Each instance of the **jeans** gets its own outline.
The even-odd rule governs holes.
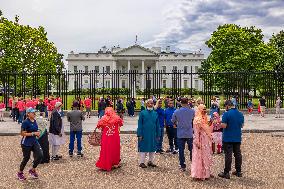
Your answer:
[[[224,173],[229,173],[231,170],[232,157],[232,153],[234,153],[235,161],[235,168],[237,172],[241,172],[242,158],[241,150],[240,149],[241,143],[239,142],[223,142],[223,144],[225,155],[225,166]]]
[[[70,136],[69,151],[71,153],[73,153],[74,149],[75,136],[77,139],[77,151],[78,153],[82,151],[82,142],[81,144],[82,136],[82,131],[70,131]]]
[[[164,135],[164,127],[160,128],[160,135],[161,133],[159,141],[157,143],[157,150],[162,150],[163,139]]]
[[[12,109],[12,113],[13,121],[14,121],[18,120],[19,116],[19,109],[18,108],[14,108]]]
[[[18,123],[22,123],[23,121],[24,115],[24,111],[20,111],[19,114],[19,116]]]
[[[33,152],[34,159],[33,164],[33,168],[35,168],[40,164],[43,157],[43,153],[41,147],[38,142],[34,142],[36,143],[32,146],[29,146],[21,145],[23,154],[23,159],[20,165],[20,171],[22,172],[24,169],[26,165],[30,158],[31,152]]]
[[[175,150],[178,150],[177,139],[177,128],[173,128],[173,126],[168,126],[166,129],[168,137],[170,149],[172,152],[175,148]]]
[[[99,113],[99,118],[102,118],[104,116],[105,112],[105,110],[100,110]]]
[[[179,157],[180,165],[183,169],[184,168],[186,167],[185,162],[184,150],[185,148],[185,143],[187,143],[188,147],[189,152],[190,150],[190,160],[192,160],[192,154],[193,142],[193,138],[179,138],[177,139],[178,143],[179,151]]]

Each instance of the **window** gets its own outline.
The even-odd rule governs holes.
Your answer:
[[[173,71],[177,71],[177,66],[173,66]]]
[[[122,80],[122,88],[126,88],[126,84],[125,80]]]
[[[166,80],[163,80],[162,85],[163,88],[166,88]]]
[[[188,66],[184,66],[184,72],[185,74],[188,73]]]
[[[188,80],[184,80],[184,88],[188,88]]]
[[[177,80],[172,80],[172,88],[176,89],[177,87]]]
[[[88,66],[85,66],[85,73],[88,73]]]
[[[197,66],[195,66],[195,73],[197,73],[199,69],[199,67]]]
[[[99,66],[95,66],[95,72],[99,72]]]
[[[199,81],[197,80],[195,80],[194,84],[195,82],[195,89],[198,89],[199,87]]]
[[[126,71],[126,67],[124,66],[122,66],[122,72],[125,73]]]
[[[88,80],[84,80],[84,83],[87,84],[88,82]]]
[[[100,88],[99,80],[97,80],[95,81],[96,85],[95,87],[98,88]]]
[[[106,66],[106,73],[110,73],[110,66]]]
[[[74,72],[78,72],[78,67],[76,66],[74,66]]]
[[[74,88],[78,88],[78,85],[77,87],[78,83],[75,79],[74,84]]]
[[[110,88],[110,80],[106,80],[105,85],[106,88]]]
[[[166,73],[166,66],[162,66],[162,72],[165,73]]]

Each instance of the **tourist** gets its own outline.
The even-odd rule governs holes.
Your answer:
[[[158,100],[156,105],[155,107],[155,111],[157,112],[159,120],[160,128],[160,139],[157,143],[157,149],[156,153],[158,153],[162,154],[164,152],[163,147],[164,130],[165,124],[165,111],[162,107],[162,101],[160,100]]]
[[[242,177],[241,167],[242,165],[242,156],[240,148],[241,144],[242,136],[242,130],[244,122],[244,117],[242,113],[238,111],[238,110],[231,101],[227,101],[228,111],[223,114],[222,118],[222,122],[221,126],[223,127],[223,145],[225,156],[225,167],[224,172],[218,174],[218,176],[223,178],[230,179],[230,175],[232,159],[232,153],[234,153],[235,161],[235,166],[236,172],[235,170],[232,174],[237,176],[238,177]]]
[[[48,107],[49,101],[48,97],[46,97],[44,98],[45,112],[45,117],[48,118]]]
[[[141,111],[145,110],[145,99],[143,97],[141,100]]]
[[[58,160],[63,157],[59,155],[58,156],[58,152],[61,144],[62,146],[65,142],[64,131],[64,129],[61,116],[59,111],[60,111],[62,104],[61,102],[56,102],[55,107],[51,115],[50,121],[49,134],[49,141],[51,145],[52,149],[52,155],[51,159],[54,160]]]
[[[133,110],[132,105],[130,98],[126,103],[126,104],[128,115],[129,116],[131,117],[134,113],[134,111],[132,114],[132,108]]]
[[[166,98],[164,100],[165,109],[168,108],[169,96],[166,96]]]
[[[39,138],[38,136],[38,141],[41,147],[43,152],[43,156],[42,159],[41,164],[48,163],[50,162],[49,145],[48,137],[47,126],[47,120],[44,116],[45,113],[44,112],[40,112],[39,117],[36,118],[36,121],[38,125],[38,129],[40,133]]]
[[[211,100],[210,115],[210,119],[211,118],[213,117],[213,113],[218,112],[218,109],[219,105],[216,99],[216,97],[212,97],[214,98]]]
[[[176,125],[173,124],[172,120],[172,116],[176,109],[175,110],[173,101],[169,101],[168,106],[169,106],[165,111],[165,118],[166,130],[169,142],[169,149],[165,152],[169,153],[170,152],[174,154],[176,154],[178,153],[177,136],[177,130]]]
[[[103,99],[105,98],[101,98],[99,103],[98,106],[98,117],[101,119],[105,112],[106,104],[105,100]]]
[[[84,103],[86,110],[86,117],[89,118],[90,118],[91,114],[91,106],[92,100],[88,97],[86,97],[84,101]]]
[[[123,105],[120,99],[119,99],[116,105],[116,109],[117,113],[121,119],[123,119],[123,115],[125,110]]]
[[[193,152],[192,159],[191,171],[191,175],[194,179],[203,180],[207,179],[211,177],[212,157],[212,147],[211,149],[212,141],[211,130],[209,125],[208,124],[208,120],[206,112],[207,112],[206,109],[205,105],[201,104],[202,105],[199,105],[193,122],[194,126]]]
[[[154,106],[153,100],[149,99],[146,103],[146,110],[143,110],[139,115],[138,126],[137,130],[138,144],[138,150],[140,158],[139,163],[139,167],[143,168],[147,168],[146,164],[145,166],[145,161],[146,155],[149,155],[149,160],[147,165],[150,167],[156,167],[158,166],[154,164],[154,156],[155,152],[157,149],[157,141],[159,141],[160,135],[160,128],[158,115],[154,110],[153,106]]]
[[[192,160],[192,152],[193,132],[193,125],[192,125],[195,113],[193,109],[189,108],[188,102],[188,98],[181,98],[181,103],[182,107],[174,112],[173,116],[172,117],[172,121],[176,126],[177,124],[177,140],[179,152],[179,157],[180,167],[182,171],[186,170],[185,158],[184,153],[185,145],[187,142],[189,153],[190,151],[190,160]]]
[[[18,122],[20,124],[23,122],[25,114],[26,106],[24,101],[22,97],[18,100],[17,107],[19,111],[19,115]]]
[[[133,118],[135,114],[136,103],[135,98],[132,98],[131,101],[131,107],[130,105],[131,109],[131,111]]]
[[[105,110],[105,115],[99,121],[96,127],[102,130],[101,147],[100,152],[100,156],[97,162],[96,163],[96,167],[103,170],[107,171],[111,171],[112,168],[116,168],[120,167],[120,163],[121,159],[120,154],[120,142],[119,129],[123,124],[123,120],[118,116],[116,114],[112,107],[107,107]]]
[[[41,113],[43,113],[43,116],[45,114],[46,106],[43,100],[41,99],[40,99],[38,104],[36,105],[36,109]]]
[[[23,159],[20,165],[20,169],[17,175],[19,180],[24,181],[22,180],[27,180],[26,179],[23,172],[25,167],[28,162],[30,158],[31,152],[33,152],[34,161],[33,162],[32,169],[29,170],[29,173],[32,178],[38,178],[38,175],[36,171],[37,166],[40,164],[43,156],[43,153],[41,147],[38,142],[36,138],[40,136],[40,132],[38,132],[38,127],[37,123],[35,119],[35,110],[32,108],[28,108],[26,112],[27,114],[27,119],[22,123],[21,130],[21,134],[22,138],[21,142],[21,146],[23,154]]]
[[[13,97],[12,106],[12,117],[14,122],[16,122],[17,121],[19,116],[19,112],[17,107],[18,99],[17,97]]]
[[[249,116],[252,116],[253,108],[253,104],[251,99],[249,99],[247,105],[248,112]]]
[[[79,157],[83,157],[82,150],[82,128],[82,121],[85,120],[84,114],[83,113],[79,108],[79,104],[76,105],[78,106],[73,106],[73,110],[67,113],[67,119],[69,123],[70,121],[70,135],[69,152],[69,156],[72,157],[73,155],[75,138],[76,136],[77,142],[77,156]]]
[[[261,117],[264,117],[265,114],[266,104],[265,96],[263,96],[263,97],[259,99],[260,111]]]
[[[276,117],[274,118],[280,118],[281,110],[282,101],[281,101],[280,97],[277,97],[276,104],[275,103],[276,111]]]
[[[2,100],[0,100],[0,122],[4,122],[4,116],[5,106],[5,102],[4,104]]]
[[[223,128],[221,126],[221,120],[219,114],[216,112],[214,112],[210,122],[211,122],[211,128],[213,131],[213,138],[212,149],[213,155],[215,152],[215,148],[217,144],[217,154],[220,154],[222,151],[222,134]]]
[[[10,117],[12,117],[12,105],[14,97],[10,97],[8,103],[9,113],[10,111]]]

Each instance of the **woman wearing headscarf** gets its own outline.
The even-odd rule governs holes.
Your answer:
[[[221,119],[218,113],[214,111],[213,116],[211,119],[211,128],[213,131],[213,137],[212,150],[214,154],[215,152],[215,147],[217,144],[217,153],[220,154],[222,150],[222,134],[223,128],[221,126]]]
[[[100,152],[100,156],[97,162],[96,161],[96,166],[100,169],[107,171],[111,171],[112,168],[118,168],[120,163],[120,142],[119,129],[123,124],[123,120],[117,115],[112,107],[107,107],[105,110],[105,114],[99,121],[96,127],[102,130],[101,148]]]
[[[191,172],[191,176],[196,179],[203,180],[210,178],[211,174],[212,158],[212,153],[211,146],[212,144],[211,129],[208,124],[208,119],[206,113],[206,109],[205,105],[201,104],[198,107],[193,123],[194,133],[193,146],[192,159]]]

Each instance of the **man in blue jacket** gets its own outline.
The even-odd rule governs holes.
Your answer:
[[[225,155],[225,167],[224,172],[218,174],[218,176],[223,178],[230,179],[230,175],[232,159],[232,153],[234,153],[235,161],[235,166],[236,172],[235,170],[232,174],[237,176],[238,177],[242,177],[241,167],[242,165],[242,156],[240,148],[241,144],[242,136],[242,129],[244,122],[244,117],[242,113],[238,111],[238,110],[235,106],[232,101],[226,101],[225,103],[227,107],[225,108],[229,110],[223,114],[222,119],[222,125],[220,125],[224,128],[223,131],[223,144]]]
[[[178,153],[177,136],[177,130],[176,125],[173,124],[172,119],[172,115],[174,114],[175,110],[173,101],[169,101],[168,106],[168,107],[165,111],[166,130],[168,137],[170,149],[166,151],[168,152],[166,153],[172,152],[170,153],[176,154]]]
[[[162,101],[160,100],[157,101],[157,107],[156,105],[155,111],[157,112],[159,120],[160,130],[160,139],[157,143],[157,150],[156,152],[161,154],[165,151],[162,148],[163,139],[164,135],[164,131],[165,117],[165,111],[162,107]]]
[[[195,113],[194,110],[189,107],[187,98],[181,98],[180,102],[182,107],[174,112],[173,116],[172,117],[172,121],[176,126],[177,124],[177,138],[179,150],[179,155],[180,167],[182,171],[186,170],[185,158],[184,154],[185,144],[186,142],[188,146],[188,150],[190,151],[190,160],[192,160],[192,156],[193,136],[193,129],[192,125]]]

